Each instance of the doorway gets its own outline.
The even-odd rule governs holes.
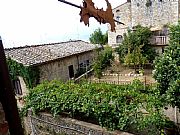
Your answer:
[[[74,72],[73,65],[69,65],[71,66],[68,66],[69,72],[69,78],[73,78],[74,76]]]

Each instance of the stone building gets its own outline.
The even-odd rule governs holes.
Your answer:
[[[95,56],[95,51],[96,45],[91,44],[83,41],[78,40],[76,41],[71,41],[58,43],[44,44],[40,45],[36,45],[21,47],[5,49],[5,53],[7,58],[9,57],[19,63],[21,63],[25,66],[29,66],[38,67],[40,76],[39,81],[40,83],[45,80],[49,80],[48,81],[56,79],[59,80],[66,81],[72,78],[74,78],[77,73],[78,72],[84,69],[88,70]],[[25,84],[22,77],[18,77],[18,82],[16,89],[20,89],[21,90],[16,90],[20,95],[24,95],[28,92]]]
[[[109,45],[114,46],[114,47],[121,43],[123,39],[123,34],[127,32],[128,29],[132,30],[134,26],[136,26],[139,24],[143,26],[150,27],[151,31],[153,31],[153,36],[150,40],[151,44],[152,43],[153,47],[155,47],[157,52],[162,53],[164,48],[168,43],[168,32],[167,25],[170,24],[177,24],[179,18],[180,12],[180,0],[127,0],[127,2],[121,5],[120,5],[113,9],[114,17],[115,19],[120,21],[124,23],[126,25],[123,25],[116,23],[116,32],[111,32],[110,30],[110,26],[108,26],[108,41]]]

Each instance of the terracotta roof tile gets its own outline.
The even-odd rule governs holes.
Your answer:
[[[36,45],[20,47],[5,49],[5,50],[6,57],[9,57],[26,66],[35,65],[58,59],[76,54],[81,53],[92,50],[96,48],[96,45],[91,44],[80,40],[75,40],[77,41],[71,41],[58,43],[44,44],[40,45]]]

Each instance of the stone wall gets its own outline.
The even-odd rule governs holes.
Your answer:
[[[180,126],[180,112],[178,108],[174,108],[170,106],[168,106],[167,109],[164,109],[164,113],[170,120],[175,122],[176,123]]]
[[[131,25],[131,3],[129,2],[127,2],[113,9],[114,17],[117,21],[119,17],[119,21],[124,23],[125,25],[120,24],[116,23],[116,32],[112,32],[110,31],[110,27],[108,24],[108,30],[109,28],[108,35],[108,44],[110,45],[114,45],[118,44],[116,42],[116,38],[118,35],[122,35],[123,37],[123,34],[127,32],[128,27],[132,26]]]
[[[1,102],[0,103],[0,135],[8,135],[8,125],[6,121],[5,120],[5,115]]]
[[[131,2],[127,2],[113,9],[114,17],[117,21],[117,16],[119,16],[119,21],[120,21],[126,24],[124,25],[117,25],[117,22],[116,25],[116,32],[112,32],[110,31],[110,27],[108,24],[108,44],[113,46],[113,45],[117,45],[116,40],[117,35],[122,35],[122,37],[124,33],[126,33],[128,28],[132,29],[133,27],[139,24],[143,26],[151,27],[152,30],[161,30],[164,25],[171,24],[177,24],[178,20],[180,16],[180,0],[135,0],[131,0]],[[148,6],[147,1],[151,1],[151,4],[149,5]]]
[[[18,108],[22,108],[24,104],[24,100],[23,97],[27,95],[29,91],[23,78],[24,77],[18,76],[18,80],[19,79],[22,91],[22,95],[20,95],[16,94],[15,98],[17,99],[17,104]]]
[[[68,66],[73,65],[74,70],[74,74],[76,74],[77,71],[79,66],[81,63],[85,64],[88,59],[91,64],[95,56],[95,52],[93,51],[88,51],[90,52],[86,52],[79,54],[74,55],[60,59],[56,61],[50,62],[46,64],[39,66],[40,70],[40,82],[45,81],[43,80],[48,80],[48,81],[56,79],[59,80],[66,81],[70,79],[69,76],[69,71]]]
[[[40,113],[40,114],[35,116],[30,113],[32,112],[29,112],[29,114],[27,118],[26,117],[26,122],[28,122],[28,124],[26,124],[26,130],[29,129],[29,131],[27,131],[27,134],[57,134],[61,133],[67,135],[132,135],[132,134],[124,132],[116,131],[112,132],[108,131],[104,128],[101,128],[100,126],[85,122],[69,118],[64,118],[60,116],[54,117],[52,115],[45,113]]]
[[[132,22],[132,26],[136,26],[136,25],[140,24],[143,26],[161,27],[164,25],[169,24],[176,24],[178,21],[179,8],[178,7],[179,3],[177,2],[180,0],[161,0],[163,1],[157,0],[132,0],[131,3]],[[152,2],[148,4],[147,1],[151,1]]]

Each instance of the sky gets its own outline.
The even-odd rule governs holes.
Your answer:
[[[83,22],[80,23],[80,17],[79,15],[80,9],[78,9],[60,2],[57,0],[0,0],[0,35],[2,39],[4,47],[8,48],[27,45],[32,45],[59,42],[73,40],[81,40],[88,41],[90,35],[96,28],[101,28],[104,33],[107,29],[107,24],[100,24],[93,18],[90,19],[90,26],[85,26]],[[106,4],[105,0],[93,0],[96,7],[106,9]],[[125,0],[108,0],[112,5],[112,9],[119,5],[127,1]],[[82,0],[65,0],[73,3],[78,5],[82,5]]]

